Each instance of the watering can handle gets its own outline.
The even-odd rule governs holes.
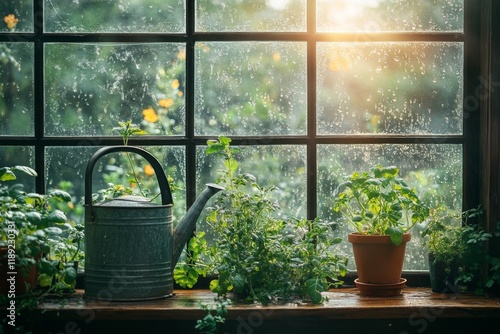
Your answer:
[[[85,206],[90,208],[92,204],[92,174],[96,161],[103,156],[110,153],[119,152],[129,152],[139,154],[148,161],[154,170],[158,181],[161,193],[162,205],[173,204],[173,201],[168,181],[162,168],[157,159],[148,152],[140,148],[132,146],[123,146],[112,146],[104,147],[95,152],[89,161],[86,169],[85,182]]]

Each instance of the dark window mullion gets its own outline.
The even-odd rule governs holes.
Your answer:
[[[194,120],[195,72],[195,41],[194,37],[195,29],[195,1],[186,1],[186,32],[187,36],[186,45],[186,90],[185,94],[186,102],[186,122],[185,135],[187,139],[186,150],[186,204],[188,208],[194,203],[196,196],[196,143],[194,140]]]
[[[480,39],[480,14],[481,2],[473,0],[465,0],[464,21],[465,42],[464,47],[464,66],[463,119],[463,133],[465,140],[463,150],[463,210],[478,206],[480,199],[480,159],[481,159],[479,130],[480,118],[481,93],[485,87],[482,82],[480,76],[480,59],[481,54]]]
[[[307,3],[307,89],[307,134],[308,138],[307,151],[307,182],[306,186],[307,192],[307,219],[315,219],[318,215],[318,169],[317,158],[318,144],[316,140],[317,133],[316,128],[316,39],[312,37],[316,36],[316,0],[309,0]]]
[[[39,175],[36,179],[36,191],[40,193],[45,193],[45,181],[46,177],[45,172],[45,146],[43,141],[45,124],[44,109],[44,65],[43,18],[44,20],[43,11],[44,2],[40,1],[34,0],[34,40],[34,83],[33,81],[34,89],[34,134],[36,143],[35,144],[35,169]]]
[[[316,85],[317,53],[316,55],[317,42],[314,37],[316,32],[316,0],[308,0],[307,9],[307,31],[308,35],[307,46],[307,93],[307,135],[309,140],[307,147],[307,179],[306,183],[307,193],[307,219],[313,219],[318,216],[317,209],[317,146],[318,144],[316,140],[317,136],[317,131],[316,127],[317,123],[316,114],[317,107],[316,106],[317,101],[316,96]]]

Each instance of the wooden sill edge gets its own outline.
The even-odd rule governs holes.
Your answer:
[[[370,297],[360,296],[358,290],[354,288],[342,288],[327,291],[324,296],[328,298],[323,304],[317,305],[306,303],[273,304],[266,306],[233,301],[226,319],[235,319],[241,316],[247,316],[253,312],[267,319],[313,318],[318,319],[392,319],[429,316],[437,318],[500,318],[500,298],[495,296],[479,296],[464,294],[444,294],[434,293],[428,288],[405,288],[400,296],[390,297]],[[55,297],[48,299],[40,304],[34,315],[43,317],[43,319],[86,321],[87,319],[108,320],[186,320],[201,319],[207,312],[200,309],[200,304],[214,305],[215,294],[207,290],[175,290],[173,297],[148,301],[121,302],[90,300],[84,299],[82,290],[78,290],[75,294],[66,298]]]

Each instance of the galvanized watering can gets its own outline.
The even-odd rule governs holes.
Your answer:
[[[88,162],[85,178],[85,297],[109,301],[128,301],[158,299],[171,296],[173,292],[173,283],[172,272],[182,252],[184,246],[194,230],[196,223],[208,199],[224,188],[214,184],[208,184],[206,189],[202,192],[174,230],[172,223],[172,213],[173,201],[167,178],[158,160],[145,150],[131,146],[112,146],[99,149]],[[140,196],[122,196],[107,202],[92,205],[92,173],[97,160],[103,156],[113,152],[129,152],[141,155],[154,169],[161,192],[161,205],[153,203],[148,199]]]

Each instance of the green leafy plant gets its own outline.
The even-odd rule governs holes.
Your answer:
[[[204,318],[197,321],[195,328],[202,334],[208,334],[217,333],[220,324],[225,323],[225,318],[228,313],[227,307],[231,304],[231,300],[218,297],[215,300],[216,304],[210,306],[206,304],[200,304],[201,309],[207,312]]]
[[[52,270],[48,272],[41,271],[38,280],[40,287],[50,287],[52,290],[64,292],[73,291],[76,286],[77,273],[78,267],[82,267],[85,256],[82,247],[84,236],[84,226],[75,224],[74,222],[66,221],[51,237],[46,240],[50,250],[46,255],[44,260],[48,262],[41,265],[48,265],[59,270]]]
[[[392,242],[397,245],[401,244],[404,233],[408,231],[418,223],[422,223],[427,218],[429,211],[419,198],[415,190],[409,187],[405,181],[399,177],[399,168],[392,166],[385,167],[378,165],[365,172],[354,172],[341,183],[334,192],[334,202],[333,207],[334,211],[339,212],[344,216],[348,223],[357,233],[371,235],[389,235]]]
[[[126,195],[132,195],[136,194],[154,200],[161,194],[159,193],[153,194],[151,190],[156,184],[156,179],[151,178],[154,174],[152,167],[148,165],[141,167],[140,163],[136,160],[136,156],[128,152],[121,153],[125,160],[123,164],[127,164],[130,173],[126,173],[121,169],[116,167],[117,163],[113,159],[113,164],[109,164],[106,168],[110,173],[103,173],[108,187],[100,190],[92,194],[92,199],[93,203],[101,202],[114,199],[114,198]],[[130,120],[125,122],[122,121],[118,122],[119,127],[115,127],[111,130],[117,133],[122,137],[123,145],[128,146],[130,137],[138,135],[144,135],[148,133]],[[182,188],[169,174],[167,178],[170,186],[170,190],[174,193]]]
[[[71,201],[71,197],[67,192],[57,189],[50,190],[47,194],[40,194],[32,192],[25,192],[23,184],[19,183],[10,184],[18,179],[16,174],[24,174],[34,177],[38,174],[31,168],[23,166],[0,167],[0,248],[6,249],[11,260],[14,255],[14,263],[8,262],[9,271],[16,272],[26,278],[30,272],[35,272],[38,285],[41,289],[36,289],[26,283],[26,292],[15,296],[17,318],[23,320],[16,324],[16,332],[26,333],[28,329],[29,317],[20,315],[26,311],[35,308],[41,299],[48,294],[73,292],[76,284],[77,274],[76,268],[72,265],[72,261],[83,257],[83,251],[79,248],[80,242],[83,237],[83,226],[77,226],[68,220],[65,213],[60,208]],[[15,294],[9,290],[8,295],[1,295],[0,304],[12,302]],[[16,286],[16,292],[20,291],[21,286]]]
[[[71,202],[71,197],[67,192],[57,189],[49,190],[48,194],[26,193],[20,183],[9,186],[4,182],[17,180],[15,172],[21,172],[30,176],[38,176],[32,168],[21,166],[0,168],[0,188],[1,210],[0,222],[1,228],[1,236],[0,245],[6,247],[11,243],[15,243],[15,252],[16,266],[20,272],[27,274],[34,265],[39,273],[38,282],[41,287],[49,288],[50,292],[56,292],[62,290],[72,290],[75,286],[77,273],[74,267],[69,268],[68,264],[75,259],[78,254],[81,259],[83,255],[79,247],[83,236],[83,226],[78,227],[73,223],[69,222],[64,212],[56,208],[56,202]],[[63,249],[67,252],[73,250],[75,255],[70,258],[66,256],[60,256]],[[75,240],[76,232],[78,232],[78,246],[73,245]],[[11,239],[14,233],[16,239]]]
[[[119,126],[112,129],[119,133],[122,138],[124,145],[128,145],[129,138],[134,135],[143,135],[147,134],[145,130],[140,129],[137,125],[133,124],[131,120],[124,122],[118,122]],[[136,163],[134,163],[132,156],[128,152],[124,152],[125,155],[129,163],[132,173],[132,177],[129,182],[137,185],[142,196],[147,197],[147,196],[143,188],[136,170]]]
[[[457,264],[458,272],[453,283],[458,291],[472,290],[477,294],[483,294],[485,289],[491,288],[494,284],[500,282],[500,259],[487,255],[487,242],[494,236],[482,228],[478,222],[471,223],[471,219],[479,219],[483,213],[481,206],[461,212],[457,212],[448,208],[440,207],[431,211],[429,222],[422,232],[423,244],[433,256],[434,262],[444,263],[446,272],[450,274],[452,265]],[[494,235],[500,235],[500,222]],[[488,271],[484,272],[485,266]]]
[[[297,299],[318,303],[324,301],[321,293],[332,287],[342,285],[340,277],[347,273],[347,259],[331,250],[333,245],[339,243],[342,239],[331,236],[336,225],[329,222],[292,218],[284,220],[277,218],[278,205],[270,199],[271,193],[278,188],[273,186],[265,187],[259,185],[253,175],[239,173],[239,166],[236,156],[240,151],[230,145],[231,139],[221,136],[218,140],[208,140],[207,154],[224,157],[222,175],[217,182],[227,190],[222,191],[208,210],[207,222],[210,228],[206,233],[212,235],[213,243],[207,244],[204,233],[198,232],[188,246],[188,259],[184,262],[179,262],[174,273],[174,279],[182,286],[192,286],[200,275],[215,274],[216,278],[211,281],[210,289],[221,297],[232,291],[238,298],[265,303]]]
[[[133,124],[131,120],[129,120],[125,122],[122,121],[118,122],[119,127],[115,127],[114,126],[113,131],[118,133],[122,138],[123,142],[124,145],[128,145],[129,138],[134,135],[144,135],[148,133],[137,126],[137,125]]]
[[[101,189],[97,192],[92,194],[92,199],[93,203],[101,202],[114,199],[114,198],[126,195],[131,195],[136,193],[135,188],[137,188],[140,196],[147,197],[156,197],[150,196],[150,192],[146,190],[140,176],[138,169],[139,164],[135,160],[135,156],[130,154],[127,152],[122,152],[130,169],[131,175],[128,177],[126,183],[122,181],[121,174],[116,171],[116,167],[111,165],[107,167],[110,170],[115,172],[106,175],[108,188]],[[119,127],[115,127],[111,130],[117,133],[122,137],[123,145],[127,146],[129,142],[130,137],[137,135],[144,135],[148,133],[140,128],[130,120],[124,122],[122,121],[118,122]]]
[[[108,188],[98,190],[97,192],[92,194],[92,202],[94,203],[106,201],[110,200],[114,198],[126,195],[131,195],[135,192],[131,187],[127,187],[123,185],[119,184],[115,185],[113,182],[107,183]]]

